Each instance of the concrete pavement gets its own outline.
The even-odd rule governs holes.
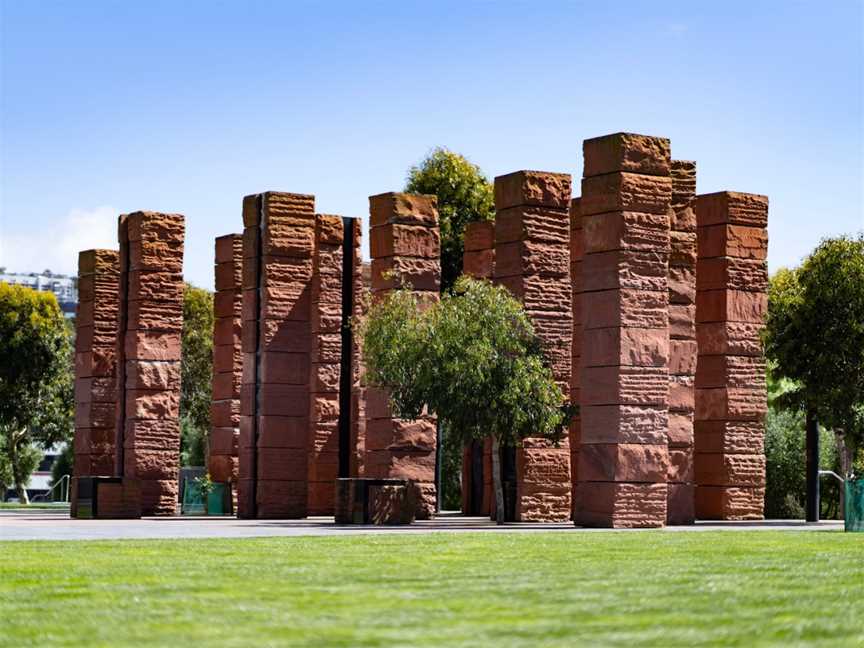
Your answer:
[[[573,533],[609,532],[609,529],[589,529],[575,528],[571,523],[509,524],[499,526],[484,517],[468,517],[453,513],[444,513],[434,519],[400,527],[364,526],[336,526],[332,517],[314,517],[303,520],[240,520],[232,517],[190,516],[143,518],[139,520],[70,520],[67,509],[44,510],[0,510],[0,540],[75,540],[272,537],[279,536],[331,536],[364,534],[458,532],[517,532],[526,533],[550,531]],[[714,530],[734,531],[739,530],[813,530],[817,531],[842,530],[842,521],[826,521],[814,525],[795,520],[773,520],[756,522],[700,522],[691,526],[668,527],[663,532],[696,532]]]

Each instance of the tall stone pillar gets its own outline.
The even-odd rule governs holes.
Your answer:
[[[667,446],[669,379],[669,300],[667,279],[669,250],[669,211],[671,199],[670,148],[668,139],[620,133],[584,141],[584,174],[580,204],[584,249],[582,265],[582,311],[583,331],[581,383],[581,440],[575,520],[577,525],[612,527],[656,527],[666,524],[668,450]]]
[[[570,175],[535,171],[518,171],[495,179],[495,202],[496,212],[494,281],[506,287],[523,304],[542,342],[554,376],[565,395],[569,396],[571,368],[572,307],[571,303],[569,209],[571,194],[571,179]],[[516,471],[515,518],[519,521],[539,521],[568,520],[571,514],[570,452],[567,439],[557,446],[542,438],[527,438],[516,452]]]
[[[344,236],[342,217],[318,214],[316,219],[311,296],[311,345],[313,356],[310,366],[309,449],[308,470],[309,490],[308,511],[310,515],[332,515],[334,504],[335,481],[339,474],[339,434],[341,350],[343,253]]]
[[[238,476],[238,453],[241,379],[242,375],[241,331],[242,303],[242,234],[228,234],[215,239],[215,262],[214,330],[211,426],[208,447],[207,467],[212,480],[216,482],[229,483],[232,490],[232,501],[236,500],[236,487]]]
[[[365,370],[362,360],[362,341],[358,335],[353,334],[355,377],[356,384],[352,393],[351,454],[349,461],[349,477],[365,477],[366,402],[367,388],[364,384],[363,378]],[[358,242],[355,246],[355,266],[354,289],[355,301],[354,312],[355,320],[362,318],[366,313],[371,293],[371,263],[363,262],[359,242],[361,234],[360,222],[358,221],[355,229]]]
[[[79,298],[75,323],[76,330],[75,379],[75,421],[73,473],[75,477],[110,476],[115,475],[116,373],[116,351],[118,308],[118,253],[114,250],[99,249],[83,251],[78,256],[78,282]]]
[[[180,447],[179,419],[181,336],[183,313],[183,281],[182,274],[184,231],[183,215],[151,212],[135,212],[119,217],[120,309],[118,348],[118,463],[122,477],[140,481],[142,515],[175,515],[177,506]]]
[[[492,494],[493,485],[492,478],[492,441],[488,438],[484,441],[476,440],[464,446],[462,465],[462,512],[466,515],[490,515],[490,507],[494,498]],[[494,221],[478,221],[466,224],[464,235],[463,274],[478,279],[491,280],[494,266]]]
[[[667,524],[692,524],[695,519],[695,509],[693,417],[695,408],[694,391],[697,352],[695,324],[696,278],[696,221],[695,210],[696,188],[696,162],[673,160],[671,164],[672,190],[672,208],[670,212],[670,231],[671,251],[669,263],[670,377],[668,450],[669,460],[667,503]]]
[[[410,284],[422,304],[438,300],[440,281],[440,240],[436,197],[398,193],[386,193],[370,197],[370,221],[371,227],[370,250],[372,259],[371,282],[373,298],[380,298],[399,286]],[[417,519],[431,518],[436,508],[435,470],[436,460],[436,423],[434,417],[428,416],[412,421],[393,418],[388,402],[389,397],[385,390],[369,387],[366,391],[366,428],[364,468],[366,477],[410,479],[418,490]]]
[[[580,197],[571,199],[570,208],[570,267],[572,310],[571,363],[570,398],[572,403],[581,405],[581,388],[582,340],[583,335],[582,316],[582,275],[583,239]],[[581,412],[572,419],[569,428],[571,499],[571,519],[575,514],[576,494],[578,482],[579,452],[581,445]]]
[[[356,462],[355,444],[357,431],[354,420],[359,388],[359,348],[354,340],[350,320],[357,315],[358,299],[362,285],[360,258],[360,228],[358,219],[327,215],[317,215],[311,296],[311,322],[312,350],[310,383],[309,492],[309,515],[332,515],[334,511],[335,478],[352,476],[352,458]]]
[[[244,198],[242,332],[243,372],[241,392],[238,499],[238,515],[247,518],[301,518],[307,516],[310,357],[321,358],[322,350],[310,348],[310,311],[315,233],[314,196],[275,192],[266,192]]]
[[[695,469],[696,483],[696,516],[701,519],[762,519],[765,487],[764,418],[767,407],[765,365],[762,355],[760,335],[767,308],[767,237],[768,199],[764,196],[732,192],[698,196],[696,203],[698,246],[696,313],[698,350],[696,377]]]

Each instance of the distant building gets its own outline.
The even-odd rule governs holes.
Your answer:
[[[52,501],[60,496],[60,487],[56,488],[54,493],[50,492],[52,484],[52,469],[55,462],[66,447],[66,443],[60,443],[48,449],[33,472],[26,486],[27,493],[31,501],[38,496],[45,501]],[[18,500],[18,494],[14,487],[8,487],[5,492],[0,487],[0,501]]]
[[[23,273],[7,272],[6,268],[0,266],[0,281],[16,285],[23,285],[41,291],[52,292],[56,297],[62,311],[67,318],[74,318],[78,297],[78,291],[77,278],[66,275],[56,274],[47,269],[41,273]]]

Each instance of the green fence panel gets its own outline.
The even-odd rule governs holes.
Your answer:
[[[206,513],[205,508],[205,504],[199,484],[194,480],[186,480],[181,509],[181,515],[203,515]]]
[[[229,513],[226,509],[227,491],[227,484],[218,482],[212,484],[212,490],[208,493],[207,504],[207,515],[225,515]]]
[[[850,532],[864,532],[864,479],[860,480],[847,480],[845,483],[845,496],[844,500],[845,512],[845,531]]]

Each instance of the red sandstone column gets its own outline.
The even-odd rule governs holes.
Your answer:
[[[79,255],[79,270],[78,279],[79,299],[76,318],[75,396],[74,477],[98,476],[111,476],[115,474],[116,374],[116,351],[118,307],[118,253],[114,250],[83,250]]]
[[[365,473],[366,405],[366,395],[367,389],[363,383],[363,376],[365,371],[362,361],[362,340],[355,332],[353,336],[354,350],[354,388],[352,392],[352,406],[351,447],[352,451],[350,459],[349,472],[350,477],[364,477]],[[355,322],[365,315],[371,291],[371,264],[363,262],[360,245],[361,230],[360,222],[356,221],[354,294],[355,298],[354,312]]]
[[[150,212],[136,212],[120,217],[119,227],[120,249],[120,335],[118,341],[118,455],[123,477],[140,481],[142,515],[174,515],[177,507],[180,442],[179,420],[181,335],[183,313],[183,259],[184,219],[182,215]]]
[[[462,474],[462,512],[467,515],[476,514],[489,516],[490,512],[490,504],[494,498],[492,494],[492,471],[491,440],[487,438],[484,442],[475,441],[465,445],[463,449]],[[463,274],[479,279],[491,280],[494,266],[494,221],[478,221],[466,224],[464,237]],[[479,504],[479,510],[472,510],[471,504],[472,500],[471,495],[478,486],[473,483],[472,477],[474,473],[472,469],[475,459],[474,453],[482,450],[482,500]]]
[[[276,518],[301,518],[307,516],[310,360],[317,362],[327,353],[325,347],[311,348],[310,329],[310,305],[315,229],[314,196],[273,192],[244,197],[243,289],[243,315],[242,338],[243,360],[239,456],[238,513],[241,517]]]
[[[570,266],[573,321],[571,343],[571,367],[570,398],[572,403],[579,404],[581,400],[580,380],[583,330],[582,323],[581,283],[582,273],[583,242],[580,197],[571,199],[570,208]],[[579,452],[581,445],[581,414],[577,414],[571,422],[569,430],[571,485],[571,518],[574,513],[578,480]]]
[[[673,160],[671,164],[672,190],[672,207],[670,213],[669,308],[670,330],[670,362],[669,429],[668,433],[669,461],[667,501],[667,524],[691,524],[695,521],[694,453],[693,438],[694,390],[697,350],[695,328],[696,274],[696,162]]]
[[[371,227],[370,250],[372,258],[371,285],[374,298],[379,298],[401,285],[410,284],[422,303],[439,299],[440,271],[440,243],[436,197],[395,193],[386,193],[370,197],[370,221]],[[436,426],[434,417],[428,416],[412,421],[393,418],[388,403],[388,396],[385,390],[369,387],[366,392],[365,476],[373,478],[394,478],[411,480],[419,490],[417,519],[426,519],[434,514],[436,507],[435,472]]]
[[[620,133],[584,141],[584,176],[580,203],[584,250],[582,265],[582,301],[581,440],[575,520],[577,525],[613,527],[660,527],[666,522],[669,340],[668,296],[669,214],[671,192],[669,140],[662,138]]]
[[[505,286],[524,306],[544,347],[554,376],[566,397],[569,393],[571,371],[572,307],[571,303],[569,209],[571,193],[570,175],[535,171],[520,171],[495,178],[495,252],[494,281]],[[571,519],[570,455],[569,442],[565,440],[557,447],[542,438],[528,438],[516,452],[517,486],[515,514],[517,521],[546,521]]]
[[[242,283],[242,234],[228,234],[215,239],[215,261],[214,332],[211,418],[207,465],[211,479],[216,482],[230,483],[232,490],[232,500],[236,498],[236,486],[238,475],[238,450],[241,378],[242,374],[241,331]]]
[[[316,359],[311,363],[309,423],[310,427],[308,471],[309,487],[309,515],[333,515],[335,485],[339,470],[339,440],[341,333],[342,319],[343,255],[344,234],[342,216],[316,215],[316,221],[311,298],[311,326],[312,348],[316,350]]]
[[[359,408],[359,347],[353,338],[350,319],[357,315],[362,284],[360,257],[360,225],[358,219],[327,215],[317,215],[311,296],[311,325],[312,347],[318,355],[311,363],[310,389],[309,486],[309,515],[334,515],[335,478],[352,476],[352,459],[357,470],[355,447],[358,427],[354,425],[355,408]]]
[[[767,236],[768,200],[765,196],[732,192],[722,192],[697,197],[698,251],[696,312],[698,351],[696,375],[695,471],[696,475],[696,516],[702,519],[762,519],[765,491],[764,418],[766,407],[765,364],[762,355],[760,335],[767,306]]]

